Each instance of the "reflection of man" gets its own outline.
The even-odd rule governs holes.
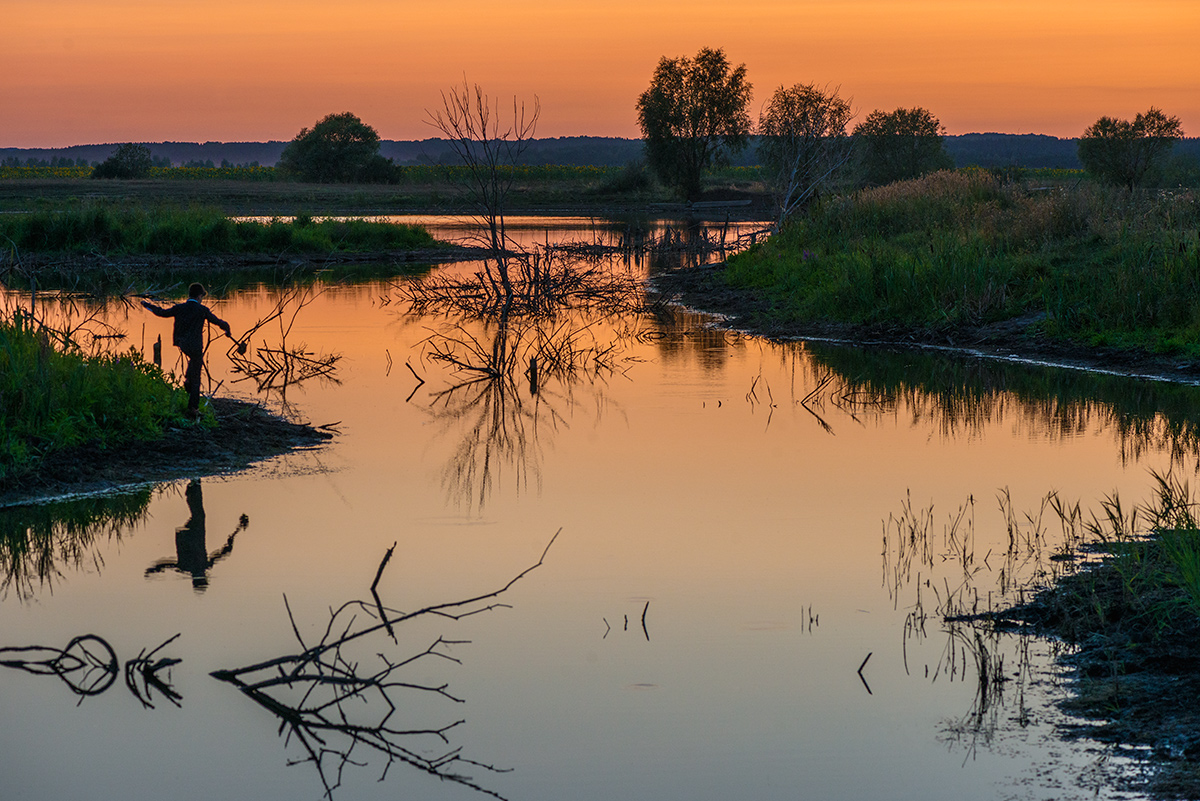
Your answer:
[[[146,570],[146,576],[172,569],[191,575],[194,589],[202,593],[208,586],[207,572],[219,561],[231,553],[236,535],[248,526],[248,517],[243,514],[237,527],[229,537],[224,546],[210,556],[206,549],[206,528],[201,485],[199,479],[189,481],[185,494],[190,514],[188,521],[176,531],[176,542],[177,556],[175,560],[161,560]]]
[[[189,286],[188,300],[165,309],[143,300],[142,305],[158,317],[174,317],[173,332],[173,344],[179,348],[187,358],[184,386],[188,393],[188,413],[192,416],[198,415],[201,378],[203,367],[204,343],[204,325],[206,321],[223,329],[226,336],[233,338],[229,324],[219,318],[200,301],[207,294],[202,284],[194,283]]]

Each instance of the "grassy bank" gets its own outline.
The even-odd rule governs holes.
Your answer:
[[[0,244],[19,254],[65,252],[111,255],[131,254],[188,255],[227,253],[315,253],[397,251],[436,247],[439,243],[420,226],[365,221],[360,219],[315,221],[310,217],[299,217],[292,221],[232,221],[221,210],[211,207],[142,206],[91,202],[59,211],[41,211],[0,216]]]
[[[1073,646],[1062,658],[1072,668],[1071,695],[1063,707],[1085,719],[1073,733],[1113,744],[1138,747],[1149,768],[1131,788],[1164,799],[1200,798],[1200,710],[1194,702],[1200,689],[1200,531],[1195,514],[1196,504],[1185,483],[1169,476],[1157,476],[1157,496],[1135,508],[1123,507],[1118,497],[1107,498],[1100,513],[1084,526],[1083,540],[1072,555],[1090,557],[1026,604],[1003,614],[1002,619],[1023,621]]]
[[[770,300],[770,315],[784,324],[829,323],[938,332],[1022,318],[1038,320],[1034,332],[1089,346],[1144,348],[1158,353],[1200,355],[1200,247],[1197,240],[1200,206],[1194,193],[1133,193],[1084,181],[1055,186],[1007,183],[980,169],[945,172],[829,200],[764,243],[731,259],[724,276],[732,286],[753,289]]]
[[[159,437],[168,423],[181,419],[187,402],[184,393],[165,379],[160,369],[143,361],[134,351],[123,355],[90,356],[34,323],[20,312],[0,320],[0,480],[31,472],[45,455],[86,442],[104,446]]]

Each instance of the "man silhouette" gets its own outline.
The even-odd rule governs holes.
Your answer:
[[[157,316],[174,318],[173,333],[173,344],[179,348],[187,358],[184,387],[188,394],[188,414],[192,417],[198,416],[201,378],[203,369],[204,343],[204,325],[206,321],[223,329],[227,337],[232,338],[230,325],[219,318],[200,301],[207,293],[200,283],[192,283],[189,288],[187,301],[165,309],[143,300],[142,305]]]

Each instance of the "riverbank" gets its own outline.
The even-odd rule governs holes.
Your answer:
[[[653,289],[665,298],[684,307],[720,316],[724,327],[777,340],[819,340],[858,346],[913,348],[950,351],[987,358],[1022,361],[1160,380],[1200,383],[1200,359],[1185,354],[1156,354],[1133,348],[1078,344],[1047,336],[1041,323],[1044,317],[1034,314],[985,325],[944,327],[936,329],[900,325],[804,322],[779,316],[775,303],[761,291],[731,285],[725,276],[726,265],[721,263],[657,274],[652,280]]]
[[[1200,359],[1200,242],[1197,235],[1200,208],[1192,191],[1134,191],[1092,183],[1058,187],[1006,182],[985,171],[960,169],[825,200],[766,241],[730,258],[721,276],[729,287],[750,290],[762,300],[755,309],[759,326],[869,331],[892,337],[964,344],[964,340],[998,341],[1003,348],[1014,335],[1027,347],[1058,349],[1068,353],[1094,351],[1117,359],[1123,353],[1152,355],[1183,362]]]
[[[333,438],[329,431],[310,425],[288,421],[257,404],[225,397],[216,397],[209,400],[217,424],[211,427],[196,423],[176,423],[167,427],[161,437],[103,448],[94,443],[62,449],[44,458],[33,473],[0,481],[0,507],[27,505],[68,497],[111,493],[152,483],[238,472],[256,463],[299,448],[313,448]]]
[[[1071,694],[1061,707],[1079,720],[1064,733],[1112,744],[1141,759],[1146,769],[1122,779],[1125,788],[1161,799],[1200,799],[1200,710],[1194,702],[1200,690],[1200,535],[1187,482],[1170,475],[1157,475],[1157,496],[1132,508],[1123,508],[1117,496],[1106,498],[1101,516],[1085,526],[1082,541],[1057,553],[1060,564],[1070,565],[1056,581],[1036,592],[1030,601],[998,613],[968,620],[973,625],[1016,626],[1068,644],[1059,661],[1067,668]]]
[[[1200,711],[1193,702],[1200,692],[1200,536],[1186,482],[1160,478],[1159,496],[1137,506],[1135,514],[1110,497],[1091,524],[1071,520],[1078,533],[1071,546],[1051,557],[1063,568],[1052,583],[1027,589],[1028,602],[1004,611],[946,619],[949,625],[993,626],[1056,640],[1067,645],[1058,661],[1066,668],[1068,695],[1059,703],[1074,721],[1063,730],[1065,737],[1089,739],[1114,746],[1119,754],[1137,759],[1140,769],[1115,771],[1110,776],[1123,790],[1170,801],[1200,798]],[[991,359],[1031,362],[1165,381],[1200,384],[1200,362],[1186,354],[1157,354],[1132,348],[1090,346],[1048,337],[1040,314],[985,325],[926,327],[874,324],[805,323],[780,315],[772,299],[761,291],[729,284],[724,263],[658,274],[652,283],[656,291],[677,304],[722,316],[721,326],[774,339],[823,340],[857,346],[949,351]]]

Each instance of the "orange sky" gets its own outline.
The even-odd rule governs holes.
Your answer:
[[[723,47],[733,62],[744,62],[755,87],[754,114],[775,86],[800,82],[839,86],[861,116],[873,109],[923,104],[953,132],[994,131],[1077,135],[1100,115],[1130,117],[1154,104],[1181,118],[1187,135],[1200,135],[1200,3],[1195,0],[919,0],[910,3],[879,0],[620,0],[613,2],[566,0],[404,0],[242,0],[4,0],[0,52],[0,146],[43,147],[118,141],[286,140],[327,113],[352,110],[389,139],[427,138],[436,132],[423,121],[443,89],[465,78],[497,96],[539,96],[543,110],[538,136],[591,135],[638,136],[634,104],[661,56],[693,55],[701,46]]]

